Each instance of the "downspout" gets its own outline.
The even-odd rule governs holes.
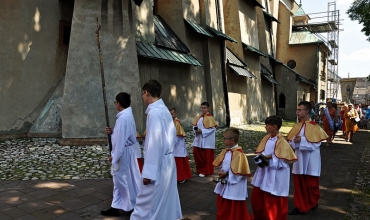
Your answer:
[[[225,40],[222,39],[221,41],[221,45],[220,50],[222,63],[221,64],[222,78],[223,84],[224,98],[226,110],[226,126],[229,127],[230,127],[230,123],[231,121],[229,104],[228,89],[227,83],[226,68],[226,54],[225,49],[226,45],[225,44]]]
[[[227,78],[226,71],[226,47],[225,40],[223,39],[221,39],[220,54],[221,62],[222,60],[221,65],[222,79],[224,96],[225,108],[226,120],[225,118],[226,126],[226,127],[230,127],[231,118],[230,115],[229,99],[228,94]],[[216,8],[217,24],[218,30],[222,31],[221,19],[220,10],[219,0],[215,0],[216,2]]]
[[[317,56],[316,64],[317,72],[317,93],[315,102],[318,103],[319,103],[319,99],[321,98],[321,90],[319,90],[320,81],[321,81],[320,77],[318,76],[320,76],[319,63],[319,51],[320,43],[318,43],[317,46],[317,52],[316,50]],[[324,99],[325,101],[325,97],[323,97]]]
[[[274,54],[273,34],[272,23],[272,21],[270,21],[269,23],[268,21],[270,36],[270,44],[272,56],[275,57]],[[278,97],[277,92],[277,85],[273,83],[274,88],[274,92],[275,106],[276,115],[279,115]],[[275,66],[275,61],[271,62],[271,63],[273,78],[276,79]],[[266,8],[267,12],[270,13],[269,11],[269,7],[267,7],[268,3],[267,0],[265,0]]]

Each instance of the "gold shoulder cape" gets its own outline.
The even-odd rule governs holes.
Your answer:
[[[231,170],[233,174],[238,175],[246,176],[250,176],[250,170],[248,161],[243,151],[242,152],[242,147],[239,146],[231,150],[232,154],[231,161]],[[215,166],[219,166],[222,162],[228,150],[224,149],[221,152],[214,161],[213,164]]]
[[[176,135],[179,136],[186,137],[186,134],[181,124],[179,119],[174,119],[174,122],[176,130]]]
[[[203,120],[203,125],[206,129],[207,128],[217,127],[217,123],[216,122],[210,113],[206,113],[205,115],[201,114],[196,117],[195,118],[192,122],[192,125],[195,126],[197,125],[197,123],[202,116],[204,117]]]
[[[305,124],[306,126],[304,134],[308,142],[315,143],[320,142],[328,138],[328,136],[323,129],[319,126],[313,121],[312,120],[308,120],[308,121],[298,123],[291,129],[292,130],[288,133],[287,138],[290,142],[293,138],[293,137],[297,135],[303,127]]]
[[[286,160],[288,162],[292,163],[296,161],[298,159],[297,158],[292,148],[281,134],[278,134],[277,136],[278,140],[276,142],[274,150],[274,153],[277,158]],[[263,151],[264,151],[266,144],[270,136],[271,135],[266,135],[261,141],[258,146],[255,153],[260,153]]]

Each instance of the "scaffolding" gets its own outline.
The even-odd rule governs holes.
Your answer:
[[[340,27],[341,23],[340,16],[340,11],[336,7],[336,2],[328,2],[328,8],[326,12],[320,12],[307,14],[311,20],[309,23],[300,25],[295,25],[294,28],[306,29],[316,36],[319,39],[324,42],[327,47],[330,48],[330,52],[328,56],[327,69],[326,77],[322,75],[322,79],[326,78],[327,82],[327,91],[326,97],[341,99],[341,96],[337,94],[340,93],[340,78],[338,74],[339,38]]]

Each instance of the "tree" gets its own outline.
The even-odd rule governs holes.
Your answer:
[[[361,24],[363,25],[363,29],[360,31],[364,32],[365,35],[369,37],[367,40],[370,41],[370,0],[355,0],[351,5],[349,9],[348,9],[346,13],[348,14],[350,19],[352,20],[356,20]]]

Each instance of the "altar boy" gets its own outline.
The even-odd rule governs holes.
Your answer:
[[[223,135],[225,147],[213,162],[214,166],[221,166],[221,170],[219,173],[218,182],[214,191],[217,195],[217,211],[216,220],[250,220],[251,218],[247,208],[246,198],[248,197],[247,186],[247,178],[250,174],[250,171],[248,161],[240,146],[238,146],[239,136],[239,131],[235,128],[231,127],[226,129]],[[217,179],[213,180],[217,182]]]
[[[279,134],[279,130],[282,125],[282,120],[280,116],[274,115],[266,118],[265,123],[265,128],[268,134],[262,139],[256,150],[257,155],[254,159],[258,166],[253,178],[252,183],[254,186],[251,196],[251,200],[254,219],[273,220],[277,219],[282,220],[287,219],[288,211],[288,200],[290,176],[290,168],[289,164],[296,162],[297,158],[289,144],[283,136]]]

